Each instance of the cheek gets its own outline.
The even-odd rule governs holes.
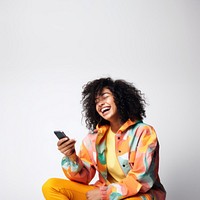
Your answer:
[[[98,107],[97,104],[95,108],[97,112],[98,114],[99,112],[98,111]]]
[[[113,106],[113,110],[117,113],[118,112],[117,109],[116,105],[114,103]]]

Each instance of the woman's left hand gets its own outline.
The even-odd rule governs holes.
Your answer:
[[[86,193],[87,200],[101,200],[101,194],[100,189],[96,188],[98,189],[91,190]]]

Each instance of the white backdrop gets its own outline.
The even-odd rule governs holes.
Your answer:
[[[93,79],[108,76],[115,78],[121,78],[134,83],[146,96],[148,102],[146,123],[153,125],[157,132],[161,147],[160,158],[160,177],[167,191],[167,200],[179,200],[198,199],[199,191],[200,147],[198,143],[200,128],[198,121],[200,96],[199,85],[200,44],[199,39],[200,1],[196,0],[141,1],[115,0],[100,1],[88,0],[81,1],[57,0],[0,0],[0,137],[0,199],[7,200],[21,200],[25,199],[36,200],[43,199],[41,188],[45,180],[51,177],[64,177],[60,165],[62,156],[57,150],[57,140],[53,133],[55,129],[63,130],[71,137],[77,140],[76,146],[78,150],[81,140],[87,133],[84,122],[81,118],[81,93],[83,84]]]

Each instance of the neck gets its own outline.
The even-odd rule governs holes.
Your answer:
[[[112,132],[116,133],[122,125],[123,123],[122,124],[121,120],[117,120],[119,121],[111,122],[110,121],[110,125]]]

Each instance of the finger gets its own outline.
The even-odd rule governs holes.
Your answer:
[[[69,140],[69,139],[65,137],[65,138],[60,139],[57,143],[57,146],[59,146],[63,143]]]
[[[76,141],[72,139],[68,140],[63,138],[64,139],[59,140],[57,144],[57,146],[62,148],[71,144],[74,144]]]
[[[75,151],[75,148],[74,143],[69,144],[71,145],[64,146],[62,145],[58,147],[58,149],[59,151],[67,156],[68,156],[72,155]]]
[[[63,148],[58,148],[59,151],[63,153],[67,153],[65,152],[69,153],[70,153],[70,152],[75,150],[75,147],[73,146],[67,146]]]
[[[75,151],[75,149],[70,149],[64,152],[62,153],[67,156],[71,156]]]
[[[71,148],[75,146],[73,145],[77,142],[74,140],[69,140],[71,141],[66,141],[60,144],[58,147],[59,151],[61,149],[67,148]]]
[[[98,129],[94,129],[93,132],[93,133],[97,134],[95,133],[98,133]]]
[[[69,151],[67,150],[75,149],[75,148],[74,144],[70,144],[72,145],[68,145],[63,147],[64,146],[59,146],[58,149],[59,150],[62,152]]]
[[[69,140],[68,140],[66,144],[68,145],[76,143],[76,141],[77,140],[71,139]]]
[[[90,197],[88,193],[86,195],[86,199],[89,200],[90,200]]]

